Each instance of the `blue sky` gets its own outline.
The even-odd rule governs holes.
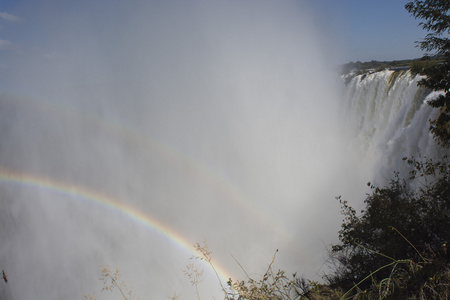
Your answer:
[[[418,25],[419,21],[411,17],[403,6],[409,1],[393,0],[304,0],[313,11],[314,21],[323,35],[332,40],[333,47],[340,53],[339,63],[354,61],[387,60],[407,59],[421,57],[424,53],[415,46],[414,42],[423,38],[426,33]],[[120,23],[133,16],[122,15],[121,10],[127,1],[103,0],[92,1],[44,0],[39,1],[25,0],[1,0],[0,5],[0,71],[9,68],[17,62],[24,62],[35,53],[40,51],[48,57],[59,55],[59,51],[53,51],[50,46],[57,38],[69,45],[77,42],[77,35],[90,30],[93,24],[99,28],[101,36],[113,36],[118,27],[108,32],[109,21],[116,20]],[[58,22],[68,24],[68,19],[72,18],[81,24],[80,17],[87,20],[87,25],[66,33],[64,27],[59,28]],[[194,1],[177,1],[181,6],[192,5]],[[36,62],[30,59],[30,63]]]
[[[339,40],[344,52],[344,60],[349,61],[392,60],[416,58],[422,56],[423,52],[416,47],[415,41],[422,40],[426,33],[418,25],[420,21],[413,18],[406,10],[403,6],[410,1],[397,0],[315,0],[312,4],[316,10],[323,13],[318,17],[326,24],[326,28]]]

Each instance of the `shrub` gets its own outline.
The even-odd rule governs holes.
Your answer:
[[[330,285],[352,291],[347,295],[364,295],[370,299],[375,296],[385,298],[425,297],[424,299],[444,299],[443,295],[447,295],[449,291],[449,252],[447,245],[450,238],[450,165],[447,157],[441,161],[408,159],[407,163],[413,168],[408,179],[400,179],[398,172],[388,186],[381,188],[368,184],[373,192],[365,199],[366,207],[360,215],[344,200],[338,197],[345,218],[339,232],[340,244],[332,246],[332,250],[339,259],[340,265],[331,276],[327,277]]]

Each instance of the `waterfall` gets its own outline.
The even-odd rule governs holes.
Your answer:
[[[400,71],[386,70],[381,71],[357,75],[351,74],[344,76],[346,83],[343,100],[343,110],[348,118],[348,127],[349,133],[354,139],[350,146],[361,155],[361,162],[372,175],[372,180],[379,184],[383,184],[392,177],[394,171],[407,172],[408,168],[402,160],[403,157],[439,157],[448,151],[439,147],[429,130],[429,120],[435,118],[437,111],[426,103],[429,99],[436,97],[437,93],[416,84],[422,79],[420,75],[412,75],[410,71]]]

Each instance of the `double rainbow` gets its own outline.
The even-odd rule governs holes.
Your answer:
[[[192,244],[186,240],[177,232],[165,224],[154,218],[130,206],[123,203],[112,197],[87,188],[53,180],[49,178],[34,176],[30,174],[16,172],[0,167],[0,184],[7,184],[22,187],[41,189],[66,196],[68,199],[83,200],[93,204],[100,205],[137,224],[149,230],[157,233],[182,250],[189,253],[193,256],[202,256]],[[231,277],[229,273],[220,263],[215,261],[214,266],[216,272],[219,278],[222,282],[226,282]]]

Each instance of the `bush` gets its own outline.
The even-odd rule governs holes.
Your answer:
[[[332,250],[341,263],[333,275],[326,277],[332,286],[351,291],[347,295],[364,295],[370,299],[375,296],[396,299],[410,297],[426,297],[422,299],[447,299],[449,291],[449,253],[447,245],[450,238],[450,165],[447,157],[440,161],[411,159],[406,162],[413,168],[407,180],[400,179],[398,172],[388,186],[381,188],[368,184],[373,192],[365,199],[366,207],[360,215],[345,201],[338,197],[345,218],[339,232],[341,244],[333,246]]]
[[[417,60],[412,62],[410,66],[410,70],[413,75],[422,74],[424,74],[425,70],[437,64],[438,62],[437,60],[433,60],[425,59],[423,60]]]

